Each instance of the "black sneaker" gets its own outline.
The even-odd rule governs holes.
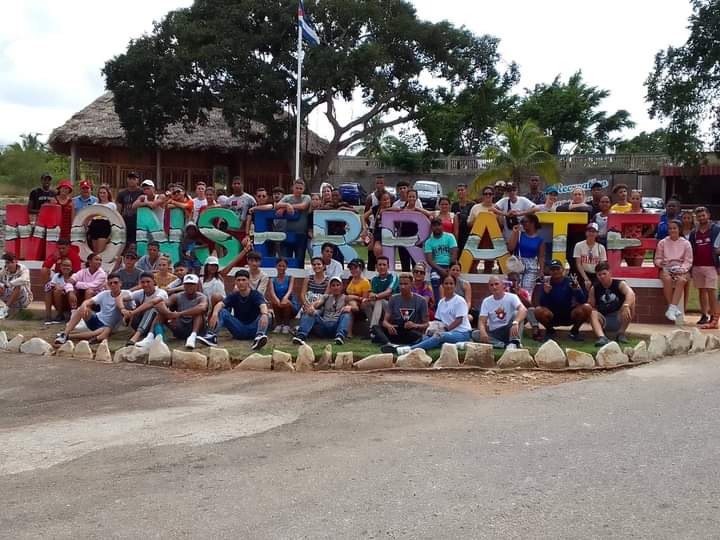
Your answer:
[[[217,336],[211,332],[207,332],[206,334],[201,336],[197,336],[197,340],[207,346],[213,346],[217,345]]]
[[[388,344],[382,345],[381,348],[381,352],[384,353],[388,353],[395,354],[397,353],[396,346],[389,343]]]
[[[701,318],[698,320],[697,325],[701,325],[706,324],[710,321],[710,317],[706,314],[702,314]]]
[[[621,344],[628,344],[629,342],[625,335],[626,334],[620,333],[616,335],[616,341]]]
[[[569,336],[572,341],[579,342],[584,342],[585,340],[583,336],[578,333],[571,333],[573,332],[569,333]]]
[[[305,341],[298,335],[297,335],[292,339],[292,343],[296,345],[304,345],[305,343]]]
[[[65,332],[61,332],[56,335],[55,344],[61,345],[67,342],[68,340],[67,334]]]
[[[258,335],[253,341],[251,348],[253,350],[259,350],[263,348],[267,343],[268,339],[266,335]]]
[[[344,340],[342,336],[337,336],[335,339],[335,344],[338,345],[342,345],[344,344]]]
[[[595,345],[597,347],[601,347],[610,343],[610,341],[606,336],[602,336],[596,340]]]

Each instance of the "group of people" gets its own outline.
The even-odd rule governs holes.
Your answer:
[[[312,334],[334,338],[337,344],[352,336],[358,320],[367,318],[369,337],[386,349],[402,353],[405,347],[434,348],[445,342],[482,341],[501,347],[519,347],[525,326],[538,341],[554,335],[557,326],[570,326],[570,339],[582,340],[580,325],[590,322],[598,345],[606,343],[610,332],[621,343],[635,310],[635,294],[626,282],[612,278],[605,247],[610,212],[643,212],[640,193],[620,184],[613,187],[611,198],[600,183],[592,184],[589,199],[582,188],[574,189],[569,200],[560,203],[555,185],[542,190],[538,176],[529,178],[530,192],[519,197],[517,184],[501,182],[483,189],[476,200],[470,199],[467,185],[457,185],[457,202],[441,197],[436,211],[425,210],[417,194],[405,180],[397,183],[395,197],[385,189],[384,177],[378,177],[365,205],[363,238],[369,247],[367,269],[377,272],[371,279],[364,277],[366,262],[356,258],[345,264],[341,252],[331,243],[323,244],[319,257],[311,257],[309,275],[298,288],[288,272],[288,257],[304,256],[312,229],[312,212],[318,208],[354,211],[331,185],[323,185],[320,194],[305,195],[305,182],[296,179],[290,195],[275,187],[270,197],[264,187],[249,195],[239,177],[232,180],[232,193],[227,196],[200,182],[195,187],[195,197],[188,197],[181,185],[171,185],[165,193],[156,193],[154,182],[129,173],[127,186],[113,202],[112,191],[102,185],[93,196],[89,182],[80,182],[81,194],[71,199],[71,214],[93,204],[112,204],[127,222],[128,248],[109,274],[103,270],[101,257],[93,252],[83,264],[63,231],[55,251],[43,262],[42,279],[45,284],[46,324],[66,324],[56,339],[61,344],[71,336],[101,341],[124,323],[134,330],[127,344],[145,347],[169,330],[193,349],[197,341],[213,346],[223,328],[235,339],[250,339],[254,350],[265,346],[268,332],[294,333],[294,341],[301,344]],[[717,275],[720,230],[704,207],[696,208],[691,231],[682,223],[679,201],[672,197],[658,226],[650,232],[659,238],[655,259],[668,303],[667,317],[674,321],[683,314],[679,304],[691,277],[700,292],[703,328],[718,328]],[[489,280],[489,295],[476,306],[469,283],[460,276],[459,256],[479,215],[485,211],[496,216],[516,264],[507,277],[493,273]],[[406,250],[400,249],[401,273],[397,276],[382,253],[379,228],[383,213],[414,209],[430,218],[431,234],[424,244],[425,261],[414,262]],[[198,246],[197,221],[205,210],[216,207],[228,207],[239,216],[245,250],[221,270],[217,256],[208,257],[202,266],[193,253]],[[133,250],[137,209],[146,205],[164,222],[167,208],[181,207],[188,216],[179,261],[173,265],[153,241],[142,258]],[[293,241],[276,245],[276,275],[271,278],[260,269],[261,255],[251,250],[252,214],[263,209],[293,218],[278,220],[277,227],[294,234]],[[551,259],[551,250],[539,233],[538,211],[588,212],[588,224],[568,229],[568,271],[561,261]],[[23,307],[33,300],[28,270],[8,252],[0,276],[0,296],[11,307]],[[61,181],[57,193],[50,190],[50,175],[43,175],[42,186],[30,195],[29,210],[36,213],[45,202],[60,202],[73,188]],[[234,286],[227,290],[224,277],[242,261],[246,265],[234,274]],[[345,265],[351,276],[342,280]]]

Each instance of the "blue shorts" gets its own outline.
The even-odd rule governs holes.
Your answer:
[[[108,326],[100,320],[97,314],[93,314],[90,318],[85,321],[85,324],[90,331],[94,331],[103,328]]]

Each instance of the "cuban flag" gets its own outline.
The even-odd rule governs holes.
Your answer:
[[[303,0],[299,0],[298,15],[298,23],[302,31],[303,38],[309,43],[316,46],[320,44],[320,39],[315,29],[312,24],[311,20],[306,17],[304,10]]]

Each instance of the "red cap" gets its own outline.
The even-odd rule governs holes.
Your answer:
[[[69,182],[71,181],[66,179],[60,181],[57,186],[58,190],[62,188],[69,188],[72,192],[73,187],[71,182]]]
[[[90,181],[86,180],[82,180],[79,185],[81,189],[86,188],[91,188],[91,184]]]

